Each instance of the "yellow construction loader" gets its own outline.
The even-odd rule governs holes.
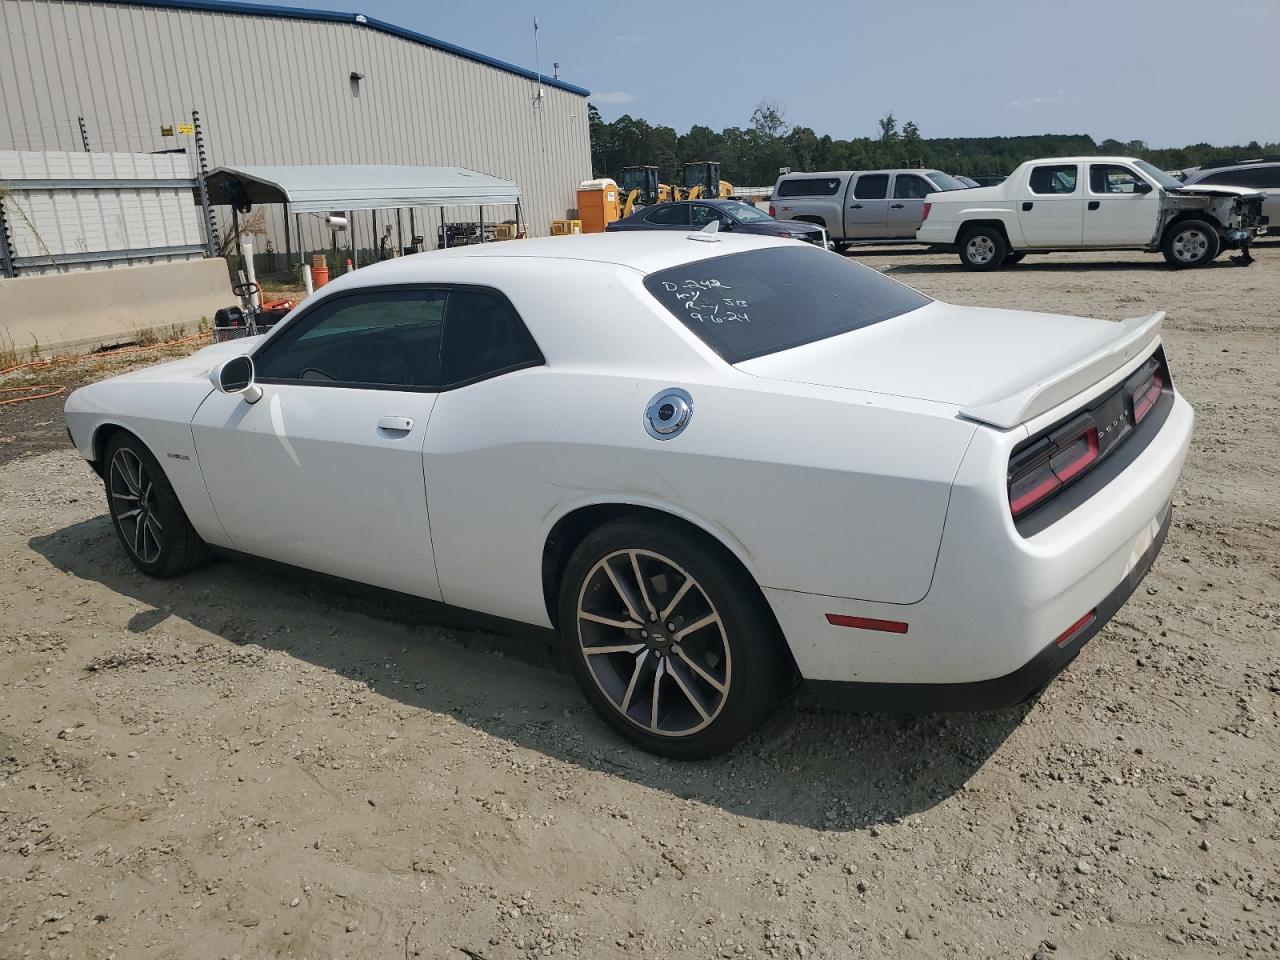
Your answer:
[[[627,167],[623,169],[620,184],[621,215],[624,219],[642,207],[671,201],[673,197],[672,186],[658,182],[658,167],[649,165]]]
[[[720,179],[720,163],[715,161],[697,161],[684,164],[684,188],[677,191],[676,199],[689,200],[704,198],[728,199],[733,195],[733,185],[727,181]]]

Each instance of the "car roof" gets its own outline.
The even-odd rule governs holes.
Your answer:
[[[713,242],[692,240],[691,236],[699,231],[630,231],[537,238],[469,245],[396,258],[364,267],[335,281],[351,288],[367,285],[422,282],[424,269],[453,260],[481,261],[513,258],[605,263],[629,268],[647,274],[683,264],[751,250],[780,246],[794,247],[796,240],[749,234],[719,233]]]
[[[1280,161],[1258,159],[1205,167],[1199,167],[1188,170],[1185,174],[1189,182],[1193,178],[1199,178],[1223,172],[1230,172],[1280,166]]]
[[[941,169],[929,167],[931,168],[880,168],[857,170],[798,172],[780,175],[779,180],[837,177],[871,174],[919,174],[942,173]]]

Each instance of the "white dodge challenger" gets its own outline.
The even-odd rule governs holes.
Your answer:
[[[472,246],[374,264],[327,285],[264,336],[208,347],[189,357],[80,388],[65,409],[73,444],[104,480],[111,519],[128,555],[143,573],[164,577],[192,570],[214,552],[243,553],[556,631],[587,699],[621,735],[653,753],[692,759],[723,751],[762,723],[797,672],[823,701],[852,709],[918,712],[989,708],[1023,701],[1052,679],[1122,605],[1151,566],[1170,526],[1171,497],[1191,439],[1193,410],[1174,390],[1159,335],[1163,314],[1120,322],[947,305],[838,255],[795,241],[730,235],[637,232]]]

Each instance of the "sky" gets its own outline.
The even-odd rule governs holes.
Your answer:
[[[893,110],[900,123],[913,119],[927,138],[1085,132],[1097,139],[1142,140],[1154,147],[1280,141],[1280,0],[1018,0],[959,3],[936,0],[825,0],[689,2],[628,2],[456,0],[273,0],[278,4],[362,13],[526,67],[535,67],[534,16],[538,19],[542,69],[560,62],[561,78],[592,91],[591,101],[608,121],[625,113],[684,132],[695,122],[712,127],[746,126],[756,103],[768,99],[782,104],[787,121],[840,139],[877,134],[876,119]]]

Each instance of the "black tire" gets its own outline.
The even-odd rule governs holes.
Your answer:
[[[989,271],[1002,267],[1009,252],[1003,233],[998,228],[991,226],[979,226],[966,231],[959,243],[959,256],[962,263],[967,269],[975,271]]]
[[[607,523],[590,533],[572,554],[560,584],[559,619],[563,651],[586,698],[609,726],[645,751],[676,759],[703,759],[725,751],[758,728],[774,708],[793,671],[774,620],[759,591],[722,547],[671,522],[624,519]],[[636,570],[642,571],[648,593],[638,593]],[[656,621],[649,606],[667,615]],[[612,649],[588,655],[584,650],[606,647]],[[586,618],[598,616],[611,620],[607,624]]]
[[[1221,239],[1216,228],[1205,220],[1185,219],[1174,223],[1167,228],[1161,242],[1161,250],[1168,264],[1176,269],[1183,269],[1205,266],[1217,257],[1221,250]]]
[[[1022,261],[1026,256],[1025,252],[1011,252],[1006,253],[1004,260],[1004,265],[1009,265],[1016,264]]]
[[[109,511],[115,530],[126,553],[141,572],[159,578],[173,577],[202,565],[209,560],[209,549],[192,527],[160,465],[142,442],[131,434],[120,432],[109,439],[104,455],[103,474]],[[141,513],[130,513],[140,508]]]

